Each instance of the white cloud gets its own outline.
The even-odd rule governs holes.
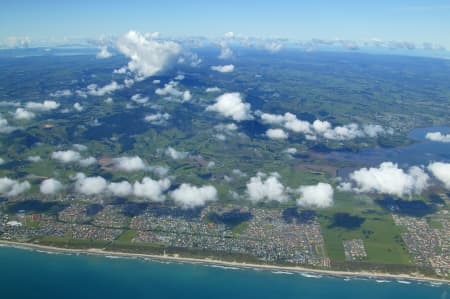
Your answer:
[[[108,104],[111,104],[115,101],[110,97],[109,97],[103,101]]]
[[[123,85],[119,84],[115,81],[112,81],[112,82],[102,87],[98,87],[97,84],[91,84],[87,86],[87,91],[85,92],[89,95],[94,96],[104,96],[104,95],[112,93],[117,90],[123,89]]]
[[[360,127],[356,124],[347,124],[349,125],[339,126],[335,127],[324,132],[323,136],[328,139],[335,140],[346,140],[353,139],[359,137],[363,137],[363,132],[358,128]]]
[[[261,122],[282,126],[287,129],[297,133],[302,133],[306,135],[306,139],[311,140],[317,140],[317,136],[321,136],[324,138],[332,140],[348,140],[360,137],[377,137],[378,135],[391,132],[378,125],[365,125],[361,127],[354,123],[334,127],[327,121],[316,120],[312,123],[297,118],[297,116],[287,111],[284,115],[264,113],[260,114]]]
[[[144,97],[140,94],[136,94],[131,97],[131,100],[139,104],[145,104],[147,101],[148,103],[149,97]]]
[[[287,139],[289,135],[284,130],[280,129],[268,129],[266,132],[266,136],[271,139]]]
[[[104,178],[99,176],[91,177],[86,177],[85,174],[81,173],[77,173],[76,177],[75,188],[76,191],[82,194],[89,195],[95,195],[103,193],[106,190],[107,186],[107,182]]]
[[[433,175],[435,177],[444,184],[447,189],[450,189],[450,163],[436,162],[435,162],[428,165],[428,169]]]
[[[140,33],[135,31],[130,31],[119,38],[117,42],[117,46],[118,50],[131,59],[127,66],[128,69],[136,74],[137,79],[141,80],[154,75],[164,70],[170,63],[174,61],[176,57],[181,51],[181,46],[175,42],[169,41],[157,41],[153,39],[149,39]]]
[[[133,186],[133,191],[135,196],[144,198],[149,199],[153,201],[164,201],[165,198],[163,194],[171,185],[170,180],[166,178],[157,181],[152,179],[148,177],[144,177],[141,182],[136,181]]]
[[[53,159],[58,161],[62,163],[69,163],[78,162],[81,158],[81,156],[79,152],[71,150],[68,150],[64,151],[59,151],[53,152],[51,156],[52,158]]]
[[[285,193],[285,188],[279,181],[279,173],[273,173],[268,176],[263,173],[259,173],[254,177],[250,178],[249,182],[246,185],[246,190],[248,197],[252,202],[266,201],[275,201],[282,202],[287,200],[287,197]]]
[[[199,207],[200,206],[204,206],[206,202],[211,201],[217,201],[217,192],[216,188],[210,185],[199,187],[193,186],[189,184],[183,183],[180,187],[170,193],[171,198],[173,198],[176,203],[186,209],[191,208]]]
[[[220,92],[221,90],[220,88],[215,86],[216,87],[212,87],[206,88],[205,92],[206,91],[208,93]]]
[[[84,167],[88,167],[93,165],[97,163],[97,160],[93,157],[90,157],[82,159],[79,160],[79,164]]]
[[[230,32],[227,32],[223,35],[227,38],[233,38],[235,36],[234,32],[228,31]]]
[[[123,197],[130,196],[132,193],[133,195],[133,188],[131,184],[127,181],[122,181],[120,182],[113,182],[108,185],[107,190],[112,194],[115,196]]]
[[[226,73],[233,72],[235,68],[233,64],[227,64],[229,65],[225,65],[211,66],[211,70],[213,70],[222,73]]]
[[[232,57],[233,56],[233,52],[226,41],[222,41],[218,43],[220,44],[219,45],[221,50],[219,57],[219,59],[227,59]]]
[[[101,46],[100,49],[100,53],[99,51],[96,55],[96,58],[101,59],[103,59],[111,57],[113,55],[108,51],[108,47],[106,46]]]
[[[399,168],[398,165],[391,162],[383,162],[378,167],[362,168],[353,172],[349,176],[350,180],[355,184],[354,188],[350,183],[340,185],[340,190],[348,190],[350,189],[356,192],[373,192],[401,196],[421,193],[424,189],[428,187],[428,183],[429,177],[422,168],[415,166],[411,167],[407,172]]]
[[[170,114],[166,113],[162,113],[158,112],[158,113],[145,116],[144,120],[154,125],[162,125],[166,123],[170,118]]]
[[[51,179],[47,179],[41,182],[40,187],[40,192],[47,195],[54,194],[60,191],[63,187],[62,183],[57,180],[53,178],[49,178]]]
[[[26,109],[34,111],[48,111],[57,109],[60,105],[58,102],[50,100],[45,100],[45,101],[41,103],[37,102],[27,102],[25,106]]]
[[[34,113],[27,110],[23,108],[17,108],[15,112],[14,113],[14,118],[18,120],[29,120],[35,117],[35,115]]]
[[[26,191],[31,188],[30,182],[26,181],[20,182],[16,180],[11,179],[7,177],[3,177],[1,178],[0,179],[0,194],[4,196],[16,196]]]
[[[10,133],[18,128],[11,126],[8,124],[8,120],[4,118],[0,115],[0,133]]]
[[[179,81],[184,80],[185,76],[183,74],[179,74],[173,79]]]
[[[192,98],[192,96],[189,90],[187,90],[183,92],[182,99],[184,101],[190,101]]]
[[[73,106],[73,107],[76,111],[80,112],[84,110],[83,106],[78,102],[76,102]]]
[[[72,146],[75,150],[80,151],[86,151],[88,149],[87,146],[80,144],[73,144]]]
[[[329,184],[320,182],[316,185],[302,186],[298,189],[301,195],[297,200],[297,205],[302,207],[313,208],[323,208],[331,206],[333,203],[333,196],[334,192],[332,186]]]
[[[230,117],[236,121],[240,121],[253,119],[253,116],[251,114],[251,108],[250,104],[242,102],[242,98],[240,93],[225,93],[216,98],[216,103],[207,107],[207,111],[214,111],[219,113],[226,117]]]
[[[73,95],[72,91],[68,89],[63,89],[65,90],[58,90],[53,93],[50,93],[50,96],[53,97],[68,97]]]
[[[0,165],[3,165],[5,162],[6,161],[2,158],[0,158]]]
[[[288,154],[293,155],[297,153],[298,152],[296,148],[287,148],[284,152]]]
[[[279,52],[283,47],[284,46],[280,43],[275,42],[271,42],[266,44],[265,43],[264,48],[267,50],[272,53]]]
[[[222,59],[228,59],[232,57],[233,55],[233,51],[226,45],[222,46],[221,47],[221,51],[219,55],[219,58]]]
[[[157,88],[155,91],[156,94],[163,96],[169,95],[178,98],[182,99],[183,101],[187,101],[191,100],[192,96],[189,90],[181,91],[181,90],[177,88],[179,82],[175,81],[170,81],[169,83],[165,84],[163,88]]]
[[[175,160],[183,159],[187,157],[189,153],[188,152],[178,151],[175,149],[171,147],[168,147],[165,152],[165,154]]]
[[[113,161],[114,165],[117,169],[122,171],[129,172],[144,171],[148,169],[148,165],[139,156],[135,156],[131,157],[123,156],[125,157],[114,158]]]
[[[0,101],[0,107],[17,107],[21,106],[20,102],[12,101]]]
[[[283,115],[279,115],[264,113],[260,116],[262,121],[266,123],[281,125],[290,130],[294,132],[300,133],[304,133],[306,134],[311,132],[311,124],[306,121],[300,120],[293,114],[288,112]]]
[[[37,155],[35,156],[31,156],[27,157],[27,160],[31,162],[37,162],[41,161],[41,157]]]
[[[443,134],[440,132],[430,132],[426,134],[425,138],[432,141],[446,143],[450,143],[450,134]]]

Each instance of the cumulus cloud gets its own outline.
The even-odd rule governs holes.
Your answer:
[[[80,151],[86,151],[88,149],[87,146],[86,146],[82,144],[73,144],[72,146],[75,150]]]
[[[169,147],[165,150],[165,154],[175,160],[178,160],[183,159],[187,157],[189,153],[188,152],[178,151],[175,149],[171,147]]]
[[[79,152],[72,150],[67,150],[63,151],[56,151],[51,154],[51,158],[61,163],[79,163],[81,166],[86,167],[93,165],[97,163],[97,160],[93,157],[82,158],[81,154]]]
[[[8,120],[4,118],[0,115],[0,133],[9,133],[17,129],[18,128],[9,125]]]
[[[78,162],[80,159],[81,161],[81,156],[79,152],[71,150],[67,150],[65,151],[56,151],[52,153],[51,157],[59,162],[64,163],[69,163]]]
[[[171,183],[169,179],[154,180],[148,177],[144,177],[141,182],[137,181],[133,184],[133,191],[135,196],[144,198],[149,199],[153,201],[164,201],[165,197],[163,193],[170,187]]]
[[[271,139],[287,139],[288,137],[288,133],[281,129],[268,129],[266,132],[266,136]]]
[[[273,173],[269,175],[262,173],[258,173],[256,176],[252,177],[246,185],[246,192],[250,200],[255,203],[262,201],[274,201],[283,202],[287,200],[286,192],[285,188],[281,182],[279,182],[279,173]]]
[[[311,133],[311,124],[306,121],[300,120],[293,114],[288,112],[283,115],[279,115],[266,113],[262,113],[260,117],[263,122],[271,124],[281,125],[290,130],[294,132],[301,133]]]
[[[236,121],[240,121],[253,119],[253,116],[251,114],[251,105],[243,102],[242,98],[240,93],[225,93],[216,98],[216,103],[207,107],[207,111],[214,111],[219,113],[226,117],[229,117]]]
[[[76,111],[80,112],[84,110],[83,106],[78,102],[76,102],[73,106],[73,107]]]
[[[139,104],[145,104],[147,101],[148,103],[149,97],[144,97],[140,94],[136,94],[131,97],[131,100]]]
[[[220,92],[221,90],[220,88],[215,86],[216,87],[210,87],[206,88],[205,92],[206,91],[208,93]]]
[[[378,125],[365,125],[361,127],[357,124],[353,123],[345,125],[333,127],[328,121],[316,120],[312,123],[297,118],[297,116],[289,112],[282,115],[277,114],[261,113],[260,116],[262,122],[275,125],[282,126],[287,129],[297,133],[301,133],[305,134],[308,140],[316,140],[318,135],[327,139],[340,141],[349,140],[360,137],[376,137],[381,134],[388,133],[392,133],[391,131],[387,131],[382,127]]]
[[[186,209],[191,208],[199,207],[200,206],[204,206],[206,202],[211,201],[217,201],[217,192],[216,188],[210,185],[199,187],[193,186],[189,184],[183,183],[180,187],[170,193],[171,198],[179,205]]]
[[[425,138],[432,141],[446,143],[450,143],[450,134],[443,134],[440,132],[430,132],[426,134]]]
[[[228,59],[232,57],[233,56],[233,52],[226,41],[221,41],[219,44],[221,50],[219,56],[220,59]]]
[[[227,64],[229,65],[225,65],[211,66],[211,70],[213,70],[222,73],[226,73],[233,72],[235,68],[233,64]]]
[[[169,83],[165,84],[163,88],[156,88],[155,93],[162,96],[166,96],[168,95],[176,98],[180,98],[183,101],[187,101],[191,100],[192,96],[189,90],[187,90],[183,91],[177,88],[179,82],[175,81],[170,81]]]
[[[15,112],[14,113],[14,118],[18,120],[29,120],[35,117],[35,115],[34,113],[27,110],[23,108],[17,108]]]
[[[270,52],[273,53],[279,52],[283,47],[284,46],[280,43],[273,41],[274,42],[270,42],[264,45],[264,49],[265,49]]]
[[[302,207],[313,208],[323,208],[331,206],[333,203],[333,196],[334,192],[332,186],[329,184],[320,182],[316,185],[302,186],[297,190],[301,194],[297,201],[297,205]]]
[[[45,101],[41,103],[37,102],[27,102],[25,106],[26,109],[34,111],[48,111],[57,109],[60,105],[58,102],[50,100],[45,100]]]
[[[96,158],[92,157],[86,157],[88,158],[81,159],[79,160],[79,164],[84,167],[88,167],[93,165],[97,163],[97,162]]]
[[[115,168],[121,171],[129,172],[144,171],[148,169],[148,167],[147,163],[138,156],[131,156],[133,157],[123,156],[125,157],[114,158],[113,161]]]
[[[428,187],[429,176],[426,174],[422,168],[416,166],[410,167],[407,172],[397,166],[398,165],[391,162],[383,162],[378,167],[362,168],[353,172],[349,175],[351,182],[347,182],[340,185],[339,189],[346,191],[365,192],[369,193],[373,192],[400,196],[418,194]]]
[[[86,177],[86,175],[82,173],[77,173],[76,178],[75,186],[75,190],[79,193],[87,195],[95,195],[102,194],[106,189],[108,184],[106,180],[102,177],[98,176],[90,177]]]
[[[435,177],[444,184],[447,189],[450,189],[450,163],[436,162],[435,162],[428,165],[428,169],[433,175]]]
[[[230,32],[227,32],[223,35],[227,38],[233,38],[235,36],[234,32],[228,31]]]
[[[133,186],[127,181],[122,181],[120,182],[113,182],[108,185],[107,189],[111,194],[115,196],[124,197],[129,196],[133,194]]]
[[[41,157],[37,155],[35,156],[28,156],[27,159],[28,161],[33,162],[37,162],[41,161]]]
[[[96,55],[96,58],[101,59],[103,59],[111,57],[113,55],[108,51],[108,47],[106,46],[102,46],[101,45],[100,50]]]
[[[144,120],[154,125],[162,125],[166,123],[170,118],[170,114],[166,113],[161,113],[159,112],[155,114],[150,114],[146,116],[145,116]]]
[[[40,187],[40,192],[44,194],[49,195],[54,194],[60,191],[63,187],[62,183],[57,180],[53,178],[49,178],[41,182]]]
[[[175,42],[169,41],[159,41],[155,40],[135,31],[130,31],[119,38],[117,42],[117,49],[126,56],[130,58],[127,69],[135,73],[138,80],[142,80],[146,78],[154,75],[162,71],[172,63],[181,51],[181,46]]]
[[[119,84],[115,81],[112,81],[112,82],[101,87],[100,86],[99,88],[97,84],[91,84],[87,86],[87,89],[86,94],[93,96],[103,96],[114,92],[118,90],[123,89],[123,85]]]
[[[50,93],[50,96],[53,97],[68,97],[73,95],[72,91],[68,89],[63,89],[65,90],[58,90],[52,93]]]
[[[27,181],[20,182],[16,180],[8,178],[9,177],[3,177],[1,178],[0,179],[0,194],[4,196],[16,196],[28,190],[31,186],[29,182]]]

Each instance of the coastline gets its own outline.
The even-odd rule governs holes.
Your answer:
[[[89,249],[74,249],[49,246],[31,243],[26,243],[4,240],[0,240],[0,244],[9,247],[19,247],[50,252],[85,254],[104,256],[145,258],[160,261],[173,261],[189,263],[197,263],[247,269],[257,269],[275,271],[288,271],[310,274],[341,277],[344,278],[353,277],[377,279],[386,279],[415,281],[419,282],[440,283],[450,285],[450,280],[423,276],[415,276],[408,274],[394,274],[378,272],[361,271],[357,272],[332,270],[314,269],[298,266],[283,266],[234,262],[205,258],[195,258],[183,257],[176,255],[160,255],[111,251],[93,248]]]

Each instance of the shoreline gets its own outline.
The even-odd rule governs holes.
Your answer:
[[[314,269],[298,266],[282,266],[262,264],[257,264],[238,262],[233,262],[206,258],[195,258],[183,257],[175,255],[162,255],[109,251],[95,248],[85,249],[75,249],[56,247],[31,243],[27,243],[3,240],[0,240],[0,245],[5,245],[8,247],[19,247],[50,252],[85,254],[90,254],[102,256],[129,257],[145,258],[160,261],[173,261],[189,263],[198,263],[228,267],[247,269],[256,269],[276,271],[290,271],[311,274],[340,277],[343,278],[354,277],[376,279],[387,279],[415,281],[419,282],[440,283],[450,285],[450,280],[423,276],[415,276],[408,274],[394,274],[378,272],[361,271],[357,272],[330,270]]]

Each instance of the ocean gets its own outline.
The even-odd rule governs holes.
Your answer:
[[[450,285],[434,285],[428,282],[405,281],[357,278],[334,277],[282,271],[234,268],[214,265],[156,261],[139,258],[123,258],[82,254],[50,253],[27,249],[6,247],[0,247],[0,298],[47,298],[110,298],[150,298],[154,299],[167,298],[197,299],[206,298],[233,298],[280,298],[284,299],[353,298],[375,299],[385,298],[412,299],[416,298],[431,299],[443,299],[450,298]]]

